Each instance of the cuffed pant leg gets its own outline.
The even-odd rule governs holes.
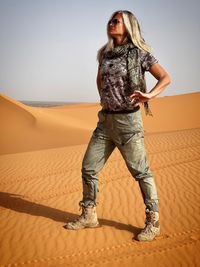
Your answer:
[[[96,197],[98,190],[99,192],[98,185],[98,174],[115,148],[115,144],[110,140],[104,136],[98,135],[93,134],[91,138],[84,156],[82,164],[82,171],[83,193],[83,198],[81,202],[82,203],[86,206],[90,204],[96,205]]]
[[[132,139],[127,143],[123,145],[118,145],[118,147],[125,161],[128,168],[132,175],[139,183],[140,188],[141,190],[145,205],[149,210],[158,211],[158,199],[156,185],[148,164],[147,157],[145,150],[144,143],[144,139],[141,133],[137,133],[139,134],[134,135]]]

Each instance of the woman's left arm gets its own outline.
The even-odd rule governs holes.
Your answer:
[[[133,101],[133,105],[136,106],[140,105],[140,104],[149,100],[155,97],[162,92],[165,88],[170,82],[170,80],[169,76],[165,70],[157,63],[155,64],[154,64],[150,67],[149,71],[158,81],[151,91],[147,93],[139,92],[141,91],[136,91],[130,96],[130,100]]]

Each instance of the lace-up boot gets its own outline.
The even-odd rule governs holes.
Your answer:
[[[138,235],[136,239],[139,241],[151,241],[157,236],[160,234],[159,216],[159,214],[158,212],[150,211],[147,209],[146,212],[146,216],[145,227]]]
[[[97,217],[96,210],[96,206],[92,205],[85,206],[83,203],[79,203],[81,209],[82,207],[82,212],[81,214],[75,221],[67,223],[64,227],[64,228],[72,230],[76,230],[86,228],[94,228],[99,226],[99,223]]]

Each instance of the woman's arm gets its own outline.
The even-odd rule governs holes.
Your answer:
[[[100,92],[101,85],[101,81],[100,68],[98,67],[97,77],[96,80],[98,91]]]
[[[165,70],[157,63],[155,64],[154,64],[150,67],[149,71],[158,81],[151,91],[147,93],[139,92],[141,91],[136,91],[130,96],[130,100],[134,103],[134,99],[136,99],[134,106],[137,106],[143,102],[145,102],[155,97],[162,92],[165,88],[170,82],[170,80],[169,76]]]

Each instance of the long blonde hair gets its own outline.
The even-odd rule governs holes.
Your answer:
[[[130,40],[128,41],[130,41],[137,47],[142,50],[149,52],[151,51],[150,47],[147,43],[146,45],[144,38],[142,36],[140,26],[137,19],[134,14],[129,11],[123,10],[119,10],[121,11],[115,11],[110,18],[109,22],[115,15],[116,15],[119,13],[121,13],[123,18],[123,20],[127,33],[126,39],[124,41]],[[107,30],[108,42],[102,47],[98,50],[97,57],[97,59],[100,63],[105,52],[109,51],[114,49],[114,38],[113,38],[109,35],[108,30],[109,23],[107,25]]]

